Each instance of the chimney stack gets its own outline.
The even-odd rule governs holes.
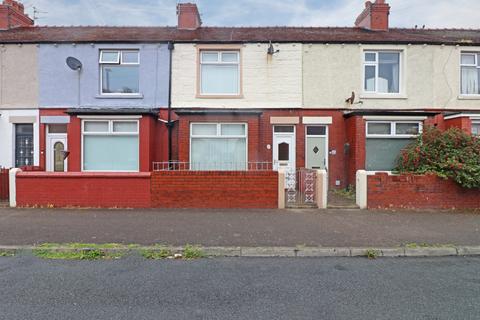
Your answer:
[[[24,5],[16,0],[4,0],[2,4],[0,4],[0,30],[8,30],[13,28],[33,26],[34,22],[24,11]]]
[[[357,27],[378,31],[388,31],[389,27],[389,20],[390,8],[389,4],[385,3],[385,0],[375,0],[375,2],[367,1],[365,4],[365,8],[356,20],[355,25]]]
[[[177,6],[178,25],[177,26],[178,29],[189,30],[195,30],[200,27],[202,23],[198,9],[196,4],[192,3],[179,3]]]

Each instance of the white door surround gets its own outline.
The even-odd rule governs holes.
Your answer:
[[[63,153],[60,151],[67,151],[67,134],[47,134],[46,149],[46,167],[47,171],[54,172],[66,172],[68,168],[68,160],[64,160],[62,166]]]
[[[273,149],[272,147],[273,154],[273,169],[277,171],[282,168],[286,170],[296,170],[296,144],[295,125],[273,125]]]

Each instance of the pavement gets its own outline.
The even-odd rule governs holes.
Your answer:
[[[220,210],[192,209],[178,210],[156,209],[143,210],[55,209],[20,209],[0,208],[0,246],[36,245],[43,243],[65,243],[69,242],[139,244],[144,245],[161,244],[176,245],[195,244],[213,247],[292,247],[305,246],[346,248],[347,247],[396,247],[412,243],[441,244],[445,245],[480,246],[480,213],[449,211],[375,211],[353,210]]]
[[[277,320],[328,319],[477,319],[480,314],[480,258],[394,258],[371,260],[360,258],[312,258],[306,259],[276,258],[226,258],[191,260],[172,260],[152,261],[134,257],[109,261],[54,261],[20,256],[13,258],[0,258],[0,319],[16,320],[25,319],[47,320],[134,319],[140,320],[155,319],[221,319],[273,319]]]

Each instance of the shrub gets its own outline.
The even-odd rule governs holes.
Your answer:
[[[413,173],[420,174],[433,173],[442,178],[447,179],[451,178],[464,188],[480,188],[480,139],[470,135],[458,128],[452,128],[443,132],[436,128],[432,127],[425,127],[424,132],[420,135],[416,141],[403,150],[398,161],[398,165],[397,170],[402,173]]]

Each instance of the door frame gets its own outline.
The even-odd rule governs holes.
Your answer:
[[[275,162],[275,152],[276,148],[275,146],[276,144],[275,137],[291,137],[292,141],[293,159],[292,158],[293,164],[292,169],[296,171],[296,155],[297,157],[296,151],[297,153],[296,146],[296,125],[292,124],[291,124],[274,125],[276,124],[272,125],[272,169],[278,172],[278,168],[275,170],[276,165]],[[286,126],[293,127],[293,132],[280,132],[276,133],[275,131],[275,127],[288,127]]]
[[[46,138],[46,171],[49,172],[54,172],[54,166],[53,162],[54,158],[53,151],[54,153],[53,147],[55,143],[61,141],[64,145],[64,151],[68,150],[68,140],[67,135],[66,133],[54,134],[47,133]],[[68,159],[64,159],[64,172],[68,172]]]
[[[325,142],[325,170],[329,171],[328,170],[329,166],[329,127],[328,125],[320,124],[309,124],[304,126],[305,128],[305,157],[305,168],[308,168],[308,158],[307,151],[308,153],[307,146],[307,138],[310,137],[325,137],[326,141]],[[313,127],[315,126],[323,126],[326,128],[325,135],[307,135],[307,128],[309,127]]]

